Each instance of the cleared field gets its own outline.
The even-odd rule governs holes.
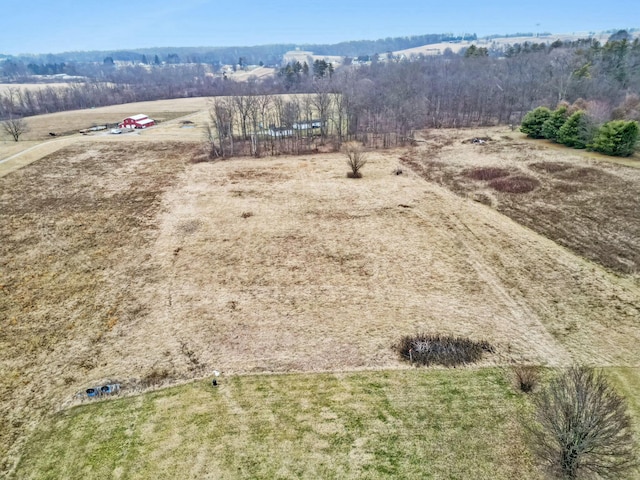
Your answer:
[[[310,69],[312,69],[314,61],[319,60],[323,60],[329,62],[335,67],[339,66],[343,62],[343,57],[339,56],[317,55],[309,51],[302,51],[294,50],[286,53],[283,57],[283,63],[293,63],[297,61],[302,64],[307,63]]]
[[[34,146],[39,144],[42,142],[34,141],[29,142],[27,141],[16,142],[12,141],[0,141],[0,161],[5,159],[10,156],[14,155]]]
[[[252,77],[259,78],[263,78],[276,75],[277,70],[274,68],[261,66],[247,71],[240,70],[233,72],[227,74],[227,78],[237,81],[246,81]]]
[[[7,91],[19,89],[20,90],[26,90],[35,91],[42,90],[48,88],[67,88],[73,84],[61,82],[55,83],[30,83],[18,84],[10,83],[8,84],[4,83],[0,83],[0,94],[6,93]]]
[[[119,122],[128,116],[143,113],[158,121],[163,122],[203,110],[207,110],[209,106],[209,99],[205,97],[142,102],[80,110],[68,111],[30,117],[25,119],[31,130],[20,138],[26,140],[42,140],[50,138],[49,133],[52,132],[61,135],[77,134],[80,129],[88,128],[95,125],[114,124]]]
[[[489,197],[495,209],[450,192],[461,191],[440,167],[446,153],[459,171],[482,166],[509,168],[520,154],[528,157],[518,166],[535,176],[537,160],[526,155],[548,154],[512,137],[481,145],[461,143],[460,132],[436,132],[415,150],[372,152],[362,180],[348,179],[346,161],[338,153],[192,164],[198,143],[165,141],[174,134],[159,127],[137,135],[80,137],[78,141],[0,179],[0,449],[3,470],[10,470],[25,451],[37,465],[47,464],[56,453],[55,428],[69,429],[68,441],[90,434],[63,419],[87,419],[83,409],[68,411],[51,420],[50,413],[72,405],[75,392],[108,380],[122,382],[124,394],[207,376],[216,368],[250,391],[265,382],[278,392],[289,386],[251,374],[336,372],[335,376],[296,376],[294,384],[333,382],[340,372],[374,370],[389,379],[384,395],[402,404],[401,392],[391,393],[402,380],[410,391],[422,378],[399,360],[391,346],[404,334],[425,331],[489,340],[497,350],[480,364],[487,368],[519,362],[556,366],[578,362],[592,365],[638,367],[640,363],[640,290],[637,274],[615,274],[502,215],[496,208],[511,197]],[[113,464],[124,460],[111,450],[130,441],[125,430],[113,430],[114,440],[92,446],[97,467],[120,474]],[[170,392],[92,406],[116,417],[129,407],[151,417],[158,414],[139,406],[173,397]],[[490,388],[482,383],[496,371],[473,370],[470,388],[492,391],[497,405],[516,408],[495,377]],[[173,429],[188,437],[191,426],[166,418],[167,436],[145,462],[161,462],[169,453]],[[638,188],[637,169],[597,164],[588,167],[605,170],[629,188]],[[282,414],[275,405],[232,432],[244,435],[265,416],[284,415],[292,399],[282,395]],[[230,457],[242,471],[268,476],[274,467],[245,466],[246,459]],[[577,189],[596,190],[607,186],[585,175]],[[340,386],[347,390],[376,374],[362,372]],[[636,224],[616,222],[620,237],[632,237]],[[178,440],[187,457],[204,458],[211,450],[190,450]],[[212,438],[214,426],[207,419],[196,435]],[[587,229],[575,229],[574,235],[595,248]],[[402,158],[412,160],[401,176],[392,173]],[[489,441],[480,450],[502,466]],[[609,203],[594,208],[613,217],[620,214]],[[343,456],[337,466],[354,475],[358,472]],[[209,394],[198,383],[194,388],[198,405]],[[548,196],[535,201],[555,204],[566,197]],[[591,204],[576,205],[576,215],[594,210]],[[355,401],[357,406],[380,401],[373,390],[371,399]],[[39,454],[36,438],[50,433]],[[587,159],[569,156],[574,169]],[[637,385],[637,373],[630,373],[626,385]],[[141,452],[154,450],[152,434]],[[425,381],[436,381],[440,375],[430,370]],[[402,458],[398,473],[414,462]],[[500,438],[509,420],[492,433]],[[277,433],[270,427],[263,437],[268,440]],[[464,391],[466,378],[452,389]],[[221,440],[237,447],[232,435]],[[322,453],[313,468],[321,472]],[[519,469],[529,469],[525,455]],[[365,418],[379,414],[373,406]],[[467,131],[464,140],[479,133]]]
[[[372,372],[310,375],[242,376],[225,379],[215,391],[208,383],[200,382],[137,397],[84,406],[61,412],[42,424],[28,445],[16,474],[21,479],[93,478],[270,479],[278,478],[329,479],[429,478],[526,479],[542,478],[536,471],[524,445],[518,419],[526,416],[527,406],[523,397],[514,394],[499,369],[484,370]]]

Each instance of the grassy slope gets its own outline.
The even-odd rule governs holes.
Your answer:
[[[17,478],[402,478],[538,478],[523,444],[517,420],[527,408],[524,399],[513,392],[500,369],[468,370],[464,369],[263,376],[238,376],[224,379],[215,391],[208,383],[199,382],[144,395],[77,407],[59,414],[42,424],[27,446],[17,472]]]

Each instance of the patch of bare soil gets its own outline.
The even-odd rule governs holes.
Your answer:
[[[550,149],[534,143],[519,141],[516,135],[499,135],[498,129],[494,129],[485,144],[472,144],[464,140],[474,133],[468,130],[452,131],[443,139],[440,132],[425,134],[426,142],[404,161],[418,170],[424,178],[443,184],[458,194],[492,206],[516,221],[583,256],[617,272],[636,275],[640,270],[640,170],[624,166],[590,160],[570,149]]]

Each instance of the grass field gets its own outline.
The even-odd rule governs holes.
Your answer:
[[[141,134],[78,137],[45,157],[0,178],[0,451],[4,473],[21,464],[16,478],[40,478],[56,457],[62,476],[76,477],[76,467],[126,479],[136,473],[136,462],[161,476],[182,464],[192,477],[295,476],[295,465],[286,461],[315,448],[300,476],[386,476],[411,477],[414,464],[434,464],[434,478],[468,478],[469,465],[482,459],[480,478],[498,470],[498,478],[537,478],[516,430],[523,401],[513,395],[500,368],[520,362],[556,367],[577,362],[617,369],[614,379],[627,396],[637,391],[640,360],[640,283],[637,271],[637,213],[633,208],[640,170],[526,142],[502,130],[426,132],[425,141],[411,149],[371,152],[361,180],[348,179],[346,161],[339,153],[192,163],[200,147],[196,128],[182,130],[177,114],[192,111],[177,103],[174,119]],[[391,347],[402,336],[418,330],[488,340],[496,349],[473,370],[411,370]],[[124,396],[209,376],[214,369],[225,372],[224,388],[213,394],[204,383],[72,409],[75,393],[109,380],[122,383]],[[326,446],[311,419],[331,402],[338,428],[355,422],[336,399],[345,394],[363,420],[349,432],[356,447],[343,454],[343,444]],[[402,437],[400,426],[419,422],[438,439],[429,420],[410,409],[433,390],[446,446],[434,447]],[[538,181],[531,192],[515,194],[495,189],[476,169],[507,169],[509,177],[528,176]],[[209,399],[236,430],[218,431],[203,403]],[[259,464],[229,452],[242,451],[244,438],[254,456],[269,448]],[[469,426],[462,411],[477,412],[467,418],[500,418],[494,430],[485,420]],[[589,223],[608,220],[611,226],[594,236]],[[487,429],[480,445],[463,432]],[[211,466],[208,457],[216,454],[233,465]],[[464,141],[479,135],[493,138],[480,146]],[[385,397],[397,416],[382,417]],[[276,425],[289,424],[290,437],[280,437]],[[371,444],[371,450],[359,451],[358,434]],[[517,455],[501,450],[512,436]],[[398,464],[386,465],[398,441]],[[327,468],[325,459],[336,456],[336,470]],[[567,233],[555,238],[554,223]],[[122,427],[140,421],[145,429]],[[475,460],[464,457],[464,451],[477,452]],[[335,395],[327,401],[319,387]],[[106,433],[98,435],[94,416]],[[258,403],[252,411],[242,398]],[[192,446],[184,438],[202,438]],[[608,257],[604,244],[617,254]],[[380,389],[365,386],[380,381]],[[392,173],[401,164],[403,175]]]
[[[273,479],[280,478],[337,479],[422,478],[529,479],[540,478],[522,441],[521,427],[517,420],[528,415],[528,405],[521,395],[515,395],[500,369],[464,370],[445,371],[392,371],[306,375],[237,376],[223,380],[216,390],[205,381],[135,397],[78,407],[58,413],[39,426],[18,466],[17,477],[26,479],[89,478]]]

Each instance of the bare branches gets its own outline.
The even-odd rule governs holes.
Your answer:
[[[347,175],[351,178],[361,178],[362,176],[360,171],[367,162],[368,160],[362,145],[356,142],[348,142],[343,149],[344,154],[347,156],[347,163],[352,171]]]
[[[1,123],[3,131],[12,137],[15,142],[18,142],[21,135],[29,131],[29,127],[26,121],[22,118],[15,118],[11,117],[7,120],[6,120]]]
[[[586,367],[573,367],[551,382],[548,388],[536,399],[537,413],[536,417],[538,424],[533,430],[536,446],[541,459],[546,462],[552,472],[560,478],[574,479],[586,473],[596,474],[603,478],[623,478],[625,472],[636,466],[635,448],[630,418],[627,412],[626,402],[615,390],[601,373]]]

